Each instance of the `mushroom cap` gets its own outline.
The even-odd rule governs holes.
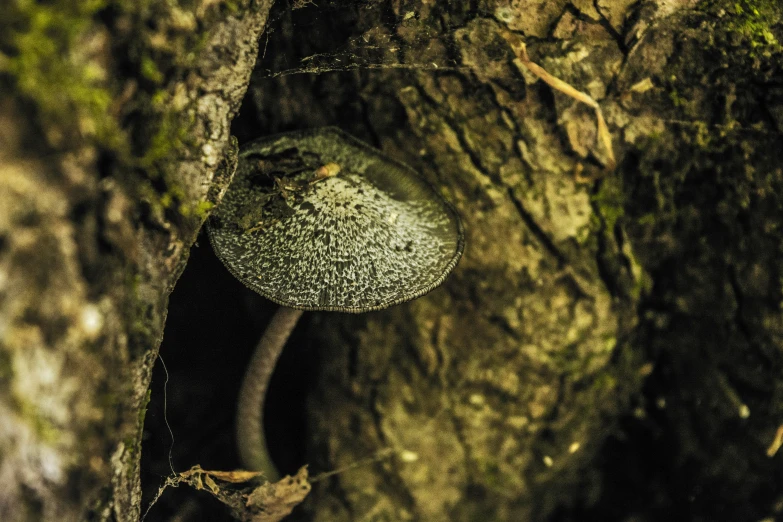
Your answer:
[[[247,144],[240,150],[237,172],[223,199],[208,221],[208,233],[215,252],[231,273],[248,287],[275,302],[296,309],[359,312],[381,309],[422,296],[439,285],[458,262],[464,249],[464,233],[458,213],[431,186],[409,167],[393,160],[336,128],[329,127],[265,137]]]

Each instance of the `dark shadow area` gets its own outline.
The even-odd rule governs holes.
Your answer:
[[[160,353],[169,374],[164,397],[165,370],[159,360],[154,368],[143,438],[141,479],[143,491],[142,514],[172,471],[182,472],[197,464],[208,470],[232,470],[240,467],[234,439],[234,419],[237,396],[246,365],[257,342],[277,306],[248,289],[233,277],[214,254],[204,230],[171,297],[167,321]],[[279,5],[271,16],[267,32],[262,38],[256,73],[231,129],[241,145],[258,137],[301,128],[337,125],[371,141],[361,130],[365,109],[353,91],[342,86],[355,82],[356,71],[274,78],[264,78],[264,55],[270,61],[291,60],[290,66],[298,64],[298,56],[316,52],[313,48],[294,49],[291,43],[294,26],[321,34],[323,41],[344,41],[345,34],[338,38],[328,19],[312,20],[307,9],[290,12],[290,6]],[[313,313],[307,312],[301,319],[285,348],[272,377],[265,412],[266,435],[271,453],[281,473],[293,473],[303,464],[306,440],[305,403],[317,356],[306,335]],[[207,493],[182,486],[167,489],[147,516],[146,521],[189,520],[232,521],[229,511]],[[308,121],[300,121],[290,107],[300,97],[308,97],[314,94],[323,101],[307,114]],[[304,520],[300,506],[287,520]],[[174,434],[173,446],[167,422]]]
[[[143,512],[165,479],[172,474],[168,456],[176,472],[182,472],[197,464],[208,470],[232,470],[240,467],[234,440],[234,420],[236,399],[246,364],[266,324],[277,306],[246,288],[231,276],[211,250],[207,237],[203,233],[192,250],[188,265],[171,296],[166,327],[160,353],[168,372],[168,384],[163,364],[158,360],[154,370],[143,436],[142,461]],[[285,348],[272,379],[266,413],[267,436],[273,457],[283,473],[292,473],[304,463],[304,442],[306,434],[304,404],[311,368],[307,363],[306,314]],[[181,520],[232,520],[228,511],[208,494],[182,486],[168,489],[150,511],[146,521]],[[173,445],[168,425],[174,434]]]

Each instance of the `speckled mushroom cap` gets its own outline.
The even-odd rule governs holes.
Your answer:
[[[232,274],[254,291],[282,305],[298,309],[358,312],[380,309],[419,297],[438,286],[459,261],[464,247],[464,235],[458,214],[439,194],[412,169],[388,158],[335,127],[266,137],[250,143],[241,148],[236,175],[220,204],[208,222],[209,237],[216,253]]]

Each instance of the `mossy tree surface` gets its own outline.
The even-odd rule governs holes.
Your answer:
[[[181,271],[201,223],[230,178],[234,163],[228,127],[238,108],[256,57],[258,39],[271,1],[213,2],[176,2],[104,0],[56,0],[48,2],[11,1],[0,19],[0,419],[0,514],[1,520],[137,520],[139,515],[138,469],[141,433],[150,375],[165,321],[168,294]]]
[[[318,340],[318,375],[310,407],[311,472],[343,467],[392,447],[394,456],[347,471],[316,488],[309,504],[315,520],[659,520],[672,513],[690,521],[775,518],[782,497],[781,454],[766,455],[783,419],[783,293],[783,190],[782,22],[779,2],[699,2],[482,2],[479,8],[460,2],[390,2],[387,9],[348,9],[307,19],[308,34],[269,40],[267,66],[273,70],[275,57],[305,56],[347,47],[354,41],[385,42],[409,68],[382,68],[269,78],[262,70],[251,90],[260,124],[278,130],[336,123],[419,169],[458,205],[465,220],[467,244],[464,258],[444,287],[413,303],[361,317],[318,315],[310,322]],[[599,100],[613,134],[618,167],[601,176],[592,111],[536,81],[512,55],[500,32],[507,27],[525,36],[532,61]],[[396,25],[380,23],[391,11],[401,21]],[[457,67],[421,70],[452,59]]]
[[[264,44],[270,61],[340,49],[347,37],[376,38],[410,69],[392,67],[264,79],[260,73],[251,92],[245,135],[336,124],[420,170],[463,213],[468,237],[465,257],[444,287],[411,304],[362,316],[315,315],[309,324],[318,349],[310,412],[309,457],[312,472],[331,470],[379,453],[387,456],[320,482],[308,504],[314,520],[659,520],[673,514],[688,520],[755,520],[778,517],[783,500],[782,452],[770,451],[783,415],[783,226],[783,153],[778,145],[783,132],[782,11],[776,0],[426,2],[336,2],[346,10],[297,1],[289,15],[305,17],[307,32],[283,27]],[[0,411],[0,519],[134,519],[138,516],[137,466],[146,391],[166,311],[167,297],[203,219],[225,188],[233,163],[228,131],[253,61],[268,2],[147,2],[57,0],[37,4],[19,0],[0,21]],[[512,54],[500,33],[510,28],[526,39],[531,59],[600,102],[613,135],[618,168],[602,173],[592,111],[537,81]],[[440,62],[445,55],[459,67],[425,72],[420,65]],[[400,23],[381,22],[391,13]]]

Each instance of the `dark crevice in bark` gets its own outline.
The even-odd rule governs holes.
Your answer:
[[[529,213],[525,209],[521,201],[515,197],[514,192],[512,188],[508,188],[507,193],[509,198],[512,202],[522,220],[528,228],[538,240],[543,247],[556,259],[558,268],[563,268],[568,265],[567,259],[545,232],[535,221]]]
[[[623,32],[618,32],[612,25],[604,13],[599,1],[600,0],[593,0],[593,6],[601,18],[597,21],[612,38],[615,41],[623,55],[627,55],[628,51],[623,35]]]

